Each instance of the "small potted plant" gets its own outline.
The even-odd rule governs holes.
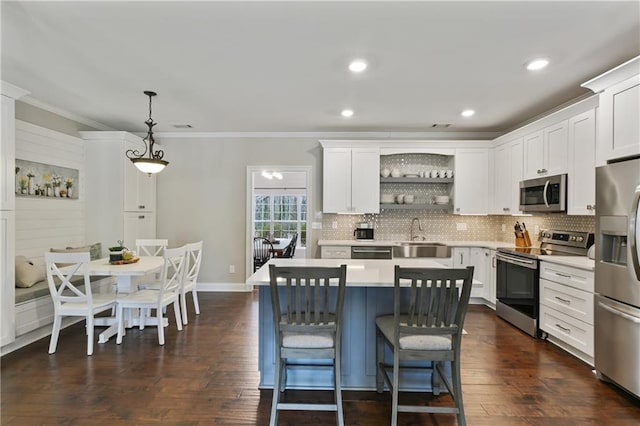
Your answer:
[[[123,260],[123,253],[125,249],[127,248],[123,246],[123,241],[121,240],[117,240],[118,244],[117,246],[109,247],[109,258],[110,262],[119,261]]]

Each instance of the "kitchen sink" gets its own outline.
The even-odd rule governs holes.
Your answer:
[[[393,247],[393,258],[447,258],[451,257],[451,248],[445,244],[428,242],[404,242]]]

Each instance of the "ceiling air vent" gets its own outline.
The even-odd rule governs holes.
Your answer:
[[[437,124],[432,124],[432,128],[447,128],[451,126],[451,124],[445,124],[435,123]]]
[[[192,128],[192,125],[188,124],[174,124],[173,127],[179,129],[187,129]]]

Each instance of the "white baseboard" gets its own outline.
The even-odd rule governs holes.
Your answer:
[[[253,290],[253,286],[242,283],[205,283],[197,282],[197,288],[198,292],[250,292]]]
[[[51,335],[52,329],[52,324],[43,325],[43,326],[19,336],[12,342],[0,348],[0,355],[3,356],[7,354]],[[71,325],[84,320],[82,317],[65,317],[62,321],[61,330]]]

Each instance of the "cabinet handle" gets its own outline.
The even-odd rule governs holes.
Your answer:
[[[138,208],[143,209],[145,208],[145,205],[139,205]]]
[[[538,174],[541,174],[542,172],[541,168],[540,170],[539,168],[537,171]]]
[[[463,262],[463,253],[460,253],[460,263],[461,265],[465,264]]]
[[[139,214],[138,219],[143,219],[146,217],[144,215],[140,215]]]
[[[556,299],[564,303],[569,304],[571,303],[571,301],[566,299],[560,298],[562,297],[555,296],[555,300]]]
[[[568,328],[566,328],[562,326],[561,325],[556,323],[555,326],[565,332],[570,334],[571,330]]]
[[[496,262],[496,258],[494,255],[492,258],[492,268],[496,268],[497,267]]]
[[[587,210],[592,210],[593,208],[591,205],[587,204],[586,207]]]
[[[460,212],[460,208],[457,208],[456,211],[459,212]]]
[[[557,272],[555,272],[556,275],[562,277],[571,279],[573,277],[570,275]]]

